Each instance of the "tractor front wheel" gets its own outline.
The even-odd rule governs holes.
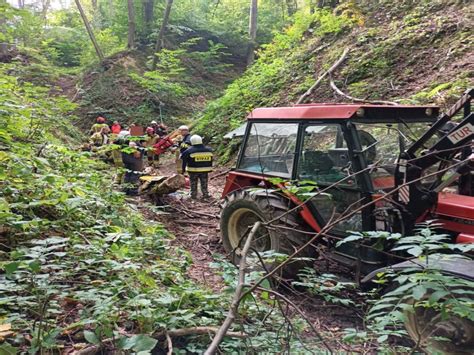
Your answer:
[[[287,213],[292,206],[287,199],[268,190],[260,189],[236,191],[228,195],[223,202],[220,222],[223,245],[227,252],[231,254],[233,263],[238,265],[242,249],[248,234],[255,222],[260,221],[265,223],[280,217],[271,227],[261,226],[254,237],[250,249],[259,253],[272,250],[276,253],[290,255],[310,239],[310,234],[304,233],[308,229],[298,222],[298,217],[296,212]],[[308,260],[294,260],[287,264],[280,275],[290,278],[294,278],[300,269],[311,264]],[[299,253],[297,257],[314,257],[316,251],[311,247],[306,247]],[[265,264],[268,269],[274,268],[279,263]]]

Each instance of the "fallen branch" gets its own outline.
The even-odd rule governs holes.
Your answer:
[[[246,257],[251,245],[253,238],[257,231],[260,227],[262,223],[258,220],[253,226],[246,240],[243,248],[241,252],[241,257],[239,265],[239,271],[238,280],[236,288],[231,305],[226,318],[219,330],[206,351],[205,351],[204,355],[211,355],[215,353],[220,343],[225,335],[226,335],[227,331],[235,319],[241,299],[241,295],[244,288],[245,282]]]
[[[211,180],[218,177],[225,175],[232,170],[230,169],[228,169],[222,172],[209,177],[209,180]]]
[[[167,355],[172,355],[173,351],[173,344],[170,336],[167,331],[165,334],[167,342],[168,350]]]
[[[335,84],[332,77],[330,75],[330,85],[333,90],[338,94],[342,96],[355,102],[368,103],[372,104],[393,105],[397,105],[397,102],[378,100],[368,100],[356,98],[349,95],[341,91]]]
[[[319,84],[327,75],[332,73],[346,58],[350,50],[348,47],[344,49],[343,53],[339,59],[325,72],[321,75],[311,87],[302,95],[300,97],[296,103],[297,104],[301,104],[315,89]]]
[[[199,221],[187,220],[174,220],[174,222],[181,224],[191,224],[207,226],[215,226],[215,224],[211,223],[203,222]]]
[[[204,326],[199,327],[194,327],[177,329],[164,331],[159,332],[154,334],[154,337],[159,338],[166,337],[166,334],[171,337],[178,337],[192,335],[204,335],[212,333],[216,334],[220,329],[216,327]],[[246,338],[248,337],[247,333],[239,332],[228,331],[225,335],[226,336],[237,338]]]
[[[187,209],[184,204],[183,202],[179,201],[180,205],[181,203],[182,208],[172,207],[175,209],[186,214],[195,214],[204,216],[212,218],[219,218],[219,216],[203,212],[192,210]]]

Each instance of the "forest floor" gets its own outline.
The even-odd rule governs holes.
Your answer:
[[[146,218],[162,223],[168,231],[174,235],[173,244],[190,252],[193,261],[192,266],[188,271],[189,277],[205,287],[211,289],[216,293],[220,293],[226,287],[216,268],[212,267],[216,255],[227,255],[220,240],[219,223],[220,199],[227,171],[227,167],[220,167],[210,174],[209,191],[213,198],[211,201],[194,201],[189,198],[189,188],[169,195],[162,199],[163,206],[158,211],[146,197],[136,197],[137,207]],[[363,296],[359,295],[360,290],[356,289],[343,290],[344,297],[352,300],[355,305],[343,306],[328,302],[301,289],[287,287],[279,290],[297,306],[316,329],[335,350],[368,353],[375,352],[374,344],[370,343],[354,346],[348,345],[341,340],[345,334],[344,329],[351,328],[363,331],[363,318],[367,303]],[[321,256],[314,264],[320,274],[329,273],[339,275],[342,281],[351,282],[351,271],[343,269],[334,262]],[[160,175],[173,175],[176,171],[174,157],[166,154],[159,169]],[[317,336],[312,330],[308,328],[302,336],[307,339]],[[290,318],[296,314],[294,309],[289,311]]]

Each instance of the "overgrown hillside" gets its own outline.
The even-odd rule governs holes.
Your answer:
[[[125,123],[134,123],[146,124],[153,120],[162,120],[169,125],[175,125],[179,122],[187,122],[191,116],[201,111],[209,99],[214,99],[220,95],[225,87],[243,71],[240,59],[234,54],[229,53],[223,43],[215,43],[208,38],[202,38],[196,33],[187,40],[176,39],[172,49],[163,49],[158,55],[158,62],[156,70],[149,70],[150,60],[145,51],[130,51],[120,52],[107,58],[103,63],[93,66],[73,80],[77,81],[73,87],[66,85],[63,91],[79,105],[76,113],[80,118],[79,122],[82,127],[88,127],[98,114],[104,114]]]
[[[452,0],[422,1],[417,2],[405,0],[400,2],[384,1],[347,1],[335,9],[319,9],[313,15],[299,13],[294,25],[275,37],[274,41],[260,50],[258,61],[239,79],[230,85],[222,97],[210,103],[198,120],[198,131],[220,144],[224,134],[242,123],[246,116],[254,107],[291,105],[340,57],[346,47],[350,49],[348,57],[333,75],[335,83],[343,92],[357,98],[372,100],[389,100],[402,103],[435,103],[443,105],[451,102],[468,87],[473,84],[472,72],[474,51],[472,45],[474,38],[469,19],[474,9],[472,3]],[[305,102],[346,102],[351,101],[335,93],[325,78]]]

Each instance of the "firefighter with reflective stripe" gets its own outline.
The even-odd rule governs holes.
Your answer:
[[[178,128],[180,134],[180,138],[177,141],[176,145],[177,145],[179,149],[179,154],[178,152],[176,158],[176,162],[177,170],[178,174],[183,174],[185,171],[185,167],[183,162],[181,158],[181,154],[183,154],[185,150],[187,150],[191,145],[190,139],[191,137],[188,126],[183,125]]]
[[[208,190],[208,173],[212,171],[213,154],[211,148],[203,145],[202,138],[198,135],[193,135],[190,139],[191,147],[187,149],[181,154],[181,158],[183,161],[183,166],[189,174],[191,189],[191,199],[197,199],[198,181],[200,181],[201,189],[204,200],[210,197]]]

